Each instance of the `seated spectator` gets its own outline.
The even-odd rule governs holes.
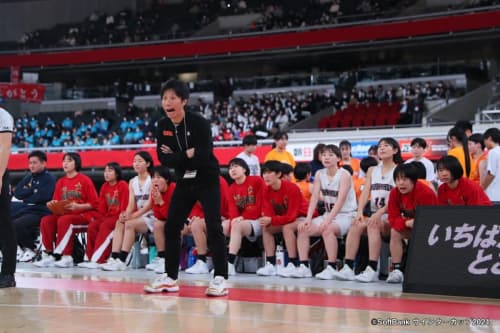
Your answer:
[[[64,201],[70,201],[64,206],[64,215],[53,215],[44,216],[41,221],[40,228],[44,250],[41,261],[35,262],[36,267],[57,267],[66,268],[73,267],[73,249],[74,233],[86,230],[88,225],[96,216],[96,211],[98,200],[96,189],[91,179],[80,172],[82,165],[80,154],[75,153],[66,153],[63,158],[63,168],[65,175],[59,179],[56,183],[54,194],[52,200],[47,203],[48,208],[55,202]]]
[[[45,204],[52,199],[56,181],[53,175],[46,170],[47,155],[41,151],[33,151],[28,155],[29,167],[30,173],[25,176],[15,187],[10,208],[10,216],[13,224],[16,229],[18,243],[23,252],[18,260],[22,262],[28,262],[33,260],[36,256],[35,241],[39,234],[39,230],[40,222],[42,217],[50,214],[50,211]]]

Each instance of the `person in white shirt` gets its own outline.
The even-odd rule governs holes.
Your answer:
[[[500,135],[500,130],[497,128],[490,128],[483,134],[484,140],[484,144],[489,150],[488,154],[487,163],[487,173],[484,181],[481,181],[481,185],[492,202],[496,205],[500,205]]]
[[[242,142],[244,146],[244,151],[243,151],[235,157],[243,159],[247,164],[249,168],[251,176],[261,176],[261,171],[259,158],[254,154],[257,146],[257,138],[252,135],[246,135]]]
[[[410,144],[412,150],[411,150],[413,157],[404,163],[410,163],[414,161],[420,162],[425,166],[426,172],[426,180],[431,181],[436,181],[436,174],[433,162],[423,156],[427,147],[427,144],[424,138],[417,137],[412,140]]]

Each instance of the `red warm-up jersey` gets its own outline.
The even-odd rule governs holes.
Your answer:
[[[468,205],[487,206],[491,206],[492,202],[481,187],[474,181],[464,177],[461,177],[458,181],[457,187],[453,189],[449,187],[449,185],[445,183],[441,184],[438,190],[438,201],[440,205]]]
[[[162,194],[163,204],[161,205],[154,204],[154,202],[151,195],[152,208],[155,218],[162,221],[166,221],[168,214],[168,209],[169,209],[172,196],[175,189],[176,185],[175,183],[170,183],[167,188],[167,190],[163,193]]]
[[[435,193],[431,188],[424,184],[417,181],[415,184],[414,188],[409,194],[401,194],[397,187],[392,189],[389,195],[388,208],[388,217],[391,227],[398,231],[410,230],[406,227],[405,222],[415,217],[415,211],[417,206],[437,205],[437,198]]]
[[[98,196],[93,182],[89,177],[81,173],[77,173],[76,177],[70,178],[64,176],[57,180],[53,197],[53,200],[70,200],[79,204],[88,203],[92,205],[93,209],[97,209],[98,205]],[[86,211],[72,211],[71,214],[78,214]]]
[[[227,217],[229,213],[228,195],[229,191],[229,185],[228,185],[226,180],[221,176],[220,175],[219,179],[221,198],[221,217]],[[193,207],[189,215],[189,218],[195,217],[204,218],[204,213],[201,205],[198,201]]]
[[[250,220],[255,220],[261,217],[262,211],[263,193],[266,188],[266,186],[262,178],[258,176],[246,176],[245,181],[241,184],[234,183],[229,186],[228,204],[229,208],[229,219],[232,219],[241,216],[245,219]]]
[[[102,216],[107,217],[118,217],[121,212],[126,210],[128,204],[129,196],[129,186],[125,181],[121,180],[115,184],[111,185],[106,181],[101,187],[99,196],[98,211]]]
[[[264,191],[263,204],[263,216],[271,217],[271,225],[285,225],[293,222],[300,216],[306,216],[308,207],[307,202],[296,185],[286,180],[282,180],[280,190],[274,190],[271,186],[267,186]]]

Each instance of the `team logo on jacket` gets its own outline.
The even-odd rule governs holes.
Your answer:
[[[173,136],[173,132],[172,131],[164,130],[163,132],[163,136]]]

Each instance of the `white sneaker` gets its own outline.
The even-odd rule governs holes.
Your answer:
[[[289,262],[278,274],[279,276],[289,278],[287,277],[292,277],[294,272],[298,269],[297,268],[293,263]]]
[[[20,261],[20,260],[24,253],[23,249],[19,246],[17,246],[16,259],[16,261]]]
[[[149,284],[143,287],[143,290],[148,293],[174,292],[180,291],[179,290],[179,286],[176,280],[171,279],[167,274],[163,274],[155,279]]]
[[[388,277],[386,280],[386,282],[391,283],[402,283],[404,279],[404,276],[401,270],[397,269],[396,269],[391,272],[390,272]]]
[[[118,258],[115,259],[111,258],[106,262],[106,263],[101,266],[101,269],[105,271],[122,271],[126,270],[127,267],[125,263],[124,263]]]
[[[378,274],[376,271],[375,272],[371,266],[367,266],[365,270],[361,273],[355,276],[355,280],[361,282],[367,283],[371,282],[375,282],[378,281]]]
[[[295,270],[292,274],[291,277],[298,278],[308,278],[312,277],[312,272],[310,268],[303,264],[299,264],[301,265],[297,268]]]
[[[165,260],[164,258],[156,257],[155,257],[153,261],[145,266],[146,270],[155,271],[160,265],[163,266],[164,266]]]
[[[213,296],[215,297],[220,296],[224,296],[228,295],[228,290],[226,286],[226,282],[224,278],[221,276],[215,276],[210,282],[208,287],[204,293],[208,296]]]
[[[95,262],[83,261],[85,262],[78,263],[77,266],[81,268],[93,269],[97,269],[100,268],[100,264],[99,264]]]
[[[36,254],[33,250],[29,249],[26,249],[23,254],[19,260],[21,262],[29,262],[33,261],[36,256]]]
[[[59,260],[55,262],[55,266],[61,268],[70,268],[74,266],[74,262],[72,256],[67,255],[63,255],[60,260]]]
[[[209,273],[209,271],[207,263],[199,259],[197,259],[194,265],[187,269],[186,270],[185,272],[189,274],[205,274]]]
[[[323,280],[332,280],[335,278],[335,274],[336,270],[330,265],[327,265],[325,269],[321,272],[315,275],[315,278]]]
[[[55,263],[55,258],[51,255],[44,253],[42,255],[42,259],[34,263],[34,265],[41,268],[48,267],[54,267]]]
[[[344,265],[342,269],[339,271],[334,271],[334,276],[337,280],[346,281],[353,281],[355,277],[355,273],[354,272],[348,265]]]
[[[276,267],[269,262],[266,262],[265,266],[264,266],[260,268],[256,271],[256,274],[260,276],[274,276],[277,274],[276,269]]]

